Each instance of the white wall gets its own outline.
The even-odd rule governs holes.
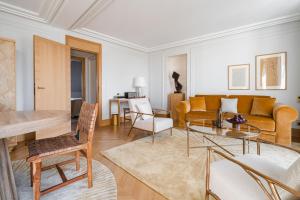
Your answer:
[[[138,75],[148,77],[148,54],[125,47],[77,34],[69,31],[60,29],[47,25],[31,21],[1,12],[0,15],[0,37],[4,37],[16,40],[16,58],[16,79],[17,106],[17,110],[31,110],[34,108],[33,71],[33,35],[38,35],[61,43],[65,43],[65,35],[67,34],[101,43],[103,48],[102,62],[103,70],[103,80],[102,84],[103,90],[102,98],[103,106],[102,104],[103,112],[102,117],[107,120],[108,116],[108,106],[109,99],[113,97],[117,92],[122,93],[126,91],[133,91],[132,82],[133,77]],[[147,89],[144,94],[148,94]]]
[[[205,94],[254,94],[269,95],[277,98],[279,102],[285,103],[294,106],[300,111],[300,103],[297,102],[297,98],[300,94],[300,22],[293,22],[280,25],[221,38],[209,40],[189,45],[151,53],[149,57],[150,69],[150,82],[151,88],[150,93],[151,99],[157,105],[163,105],[161,96],[159,94],[158,88],[162,88],[162,72],[163,62],[166,54],[172,54],[172,52],[184,51],[190,53],[190,73],[191,93],[192,95],[200,93]],[[255,56],[258,55],[277,52],[287,52],[287,90],[255,90]],[[251,89],[246,91],[238,91],[228,90],[227,73],[227,66],[234,64],[245,64],[250,63],[251,77]]]

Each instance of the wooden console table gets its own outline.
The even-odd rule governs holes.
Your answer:
[[[116,114],[117,114],[118,120],[118,125],[120,125],[121,118],[120,114],[121,116],[121,104],[128,104],[128,99],[122,98],[117,98],[115,99],[110,99],[109,104],[109,115],[111,120],[112,118],[112,106],[115,102],[117,104],[117,108],[118,110]]]
[[[21,135],[26,133],[33,132],[45,129],[65,123],[70,121],[70,112],[66,111],[13,111],[9,112],[0,112],[0,181],[0,200],[19,200],[18,196],[13,172],[10,158],[6,138],[14,136]]]

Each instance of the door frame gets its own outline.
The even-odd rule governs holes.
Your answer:
[[[83,39],[75,37],[69,35],[65,35],[66,45],[70,46],[70,49],[82,51],[91,53],[96,54],[97,76],[97,96],[98,110],[97,125],[102,126],[106,125],[105,121],[102,120],[102,44]]]

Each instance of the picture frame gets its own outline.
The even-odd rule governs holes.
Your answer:
[[[286,90],[287,88],[287,52],[281,52],[279,53],[274,53],[270,54],[258,55],[256,57],[256,90]]]
[[[250,90],[250,64],[240,64],[236,65],[229,65],[228,68],[228,90]]]

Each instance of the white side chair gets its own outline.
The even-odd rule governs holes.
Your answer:
[[[295,184],[297,186],[290,186],[294,178],[297,181],[296,177],[297,173],[299,178],[300,164],[300,157],[287,169],[279,166],[274,163],[269,161],[258,155],[253,155],[249,154],[236,157],[231,157],[219,151],[209,147],[208,150],[206,172],[206,200],[211,196],[218,200],[231,200],[235,199],[248,200],[275,200],[287,199],[300,199],[300,182]],[[224,159],[210,163],[211,157],[213,153],[214,153],[224,158]],[[296,189],[291,187],[296,187]]]
[[[156,117],[156,111],[163,111],[163,110],[152,109],[151,105],[148,98],[138,98],[134,99],[129,99],[129,102],[128,100],[131,116],[132,126],[128,134],[129,136],[133,128],[142,130],[147,131],[152,133],[152,143],[154,143],[154,135],[157,133],[170,129],[170,130],[172,136],[173,120],[170,118]]]

